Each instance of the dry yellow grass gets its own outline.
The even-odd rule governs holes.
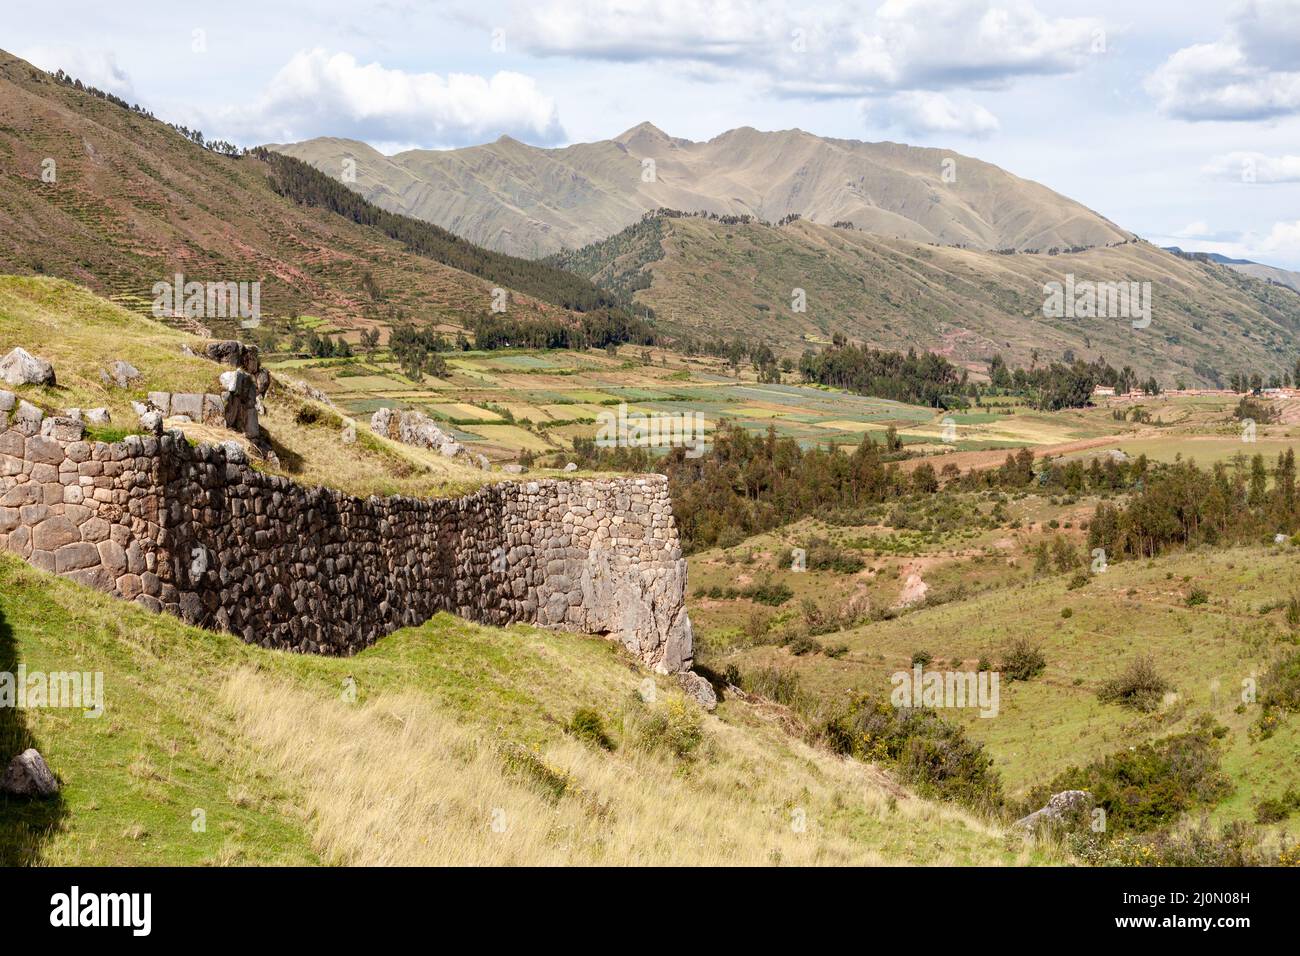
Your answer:
[[[821,753],[770,728],[746,728],[712,717],[705,720],[707,755],[687,763],[626,744],[613,755],[562,736],[532,754],[538,773],[512,772],[497,739],[445,716],[430,699],[411,692],[384,694],[358,705],[312,693],[246,668],[230,676],[221,694],[238,730],[273,773],[297,783],[318,850],[328,863],[363,865],[815,865],[1002,863],[1027,862],[1030,851],[1006,852],[999,830],[962,812],[913,797],[867,766]],[[559,781],[564,793],[556,797],[552,782]]]

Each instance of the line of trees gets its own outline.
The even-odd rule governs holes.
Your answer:
[[[857,393],[909,403],[941,408],[952,407],[954,395],[965,386],[967,374],[936,353],[910,351],[903,353],[844,343],[830,346],[818,353],[806,349],[799,362],[799,371],[804,381],[840,387]]]

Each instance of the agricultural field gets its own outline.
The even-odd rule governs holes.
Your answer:
[[[417,383],[404,376],[383,349],[370,358],[269,361],[268,365],[324,391],[343,413],[365,420],[382,406],[418,409],[444,425],[461,440],[494,461],[511,461],[523,453],[560,453],[572,447],[575,439],[596,437],[602,414],[616,414],[622,404],[629,415],[701,416],[706,432],[725,419],[757,433],[773,428],[778,436],[795,438],[803,446],[857,446],[867,434],[882,443],[891,427],[908,449],[922,454],[987,451],[1059,444],[1131,431],[1133,427],[1101,416],[1070,412],[1042,413],[1006,400],[994,410],[976,409],[953,413],[796,382],[798,376],[786,375],[782,383],[761,383],[747,367],[734,372],[720,359],[682,355],[665,349],[625,346],[612,355],[604,351],[473,351],[446,353],[450,375]],[[946,417],[952,419],[952,441],[944,441]]]

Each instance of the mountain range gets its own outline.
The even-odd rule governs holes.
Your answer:
[[[701,143],[674,137],[645,122],[609,140],[546,150],[504,136],[493,143],[453,150],[414,150],[387,156],[355,140],[325,138],[271,146],[333,175],[356,174],[353,188],[381,207],[435,223],[487,248],[524,256],[542,256],[604,239],[658,208],[778,221],[793,214],[827,226],[840,221],[884,237],[986,249],[1041,249],[1104,245],[1131,238],[1129,233],[1078,203],[993,165],[952,151],[820,137],[798,129],[766,132],[743,126]]]

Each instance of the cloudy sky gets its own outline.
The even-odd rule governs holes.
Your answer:
[[[1249,258],[1300,270],[1300,0],[890,0],[849,4],[822,0],[238,0],[215,2],[63,0],[56,16],[44,0],[8,0],[0,48],[119,93],[169,119],[245,145],[331,135],[359,138],[389,152],[408,147],[450,148],[511,136],[540,146],[607,138],[647,119],[673,135],[704,140],[736,126],[804,129],[821,135],[937,146],[982,158],[1062,192],[1153,241]]]

